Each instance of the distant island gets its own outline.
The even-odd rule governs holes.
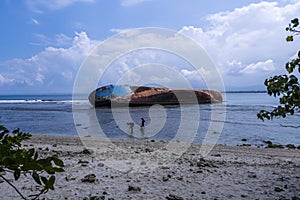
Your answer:
[[[179,89],[164,88],[154,87],[141,86],[119,85],[105,85],[107,86],[100,87],[90,93],[89,100],[92,105],[96,107],[105,107],[113,105],[118,106],[150,106],[155,104],[166,105],[191,104],[219,103],[223,101],[221,92],[212,90],[201,90]]]
[[[250,91],[246,90],[245,91],[243,90],[241,91],[226,91],[221,93],[267,93],[267,91],[262,91],[256,90],[258,91],[254,90],[248,90]]]

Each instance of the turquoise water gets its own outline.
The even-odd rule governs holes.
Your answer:
[[[195,131],[194,142],[201,143],[208,129],[209,124],[211,121],[211,110],[213,109],[218,113],[226,114],[222,131],[218,140],[218,144],[223,144],[234,145],[246,143],[254,145],[262,145],[264,140],[269,140],[274,143],[283,144],[291,144],[300,145],[300,133],[299,128],[292,127],[300,124],[300,114],[284,119],[278,119],[263,122],[257,119],[256,115],[259,110],[264,109],[271,110],[276,104],[276,100],[264,93],[227,93],[225,102],[221,104],[216,104],[190,105],[185,108],[189,113],[188,120],[199,123],[199,128]],[[84,104],[86,109],[87,101],[72,101],[72,95],[26,95],[22,96],[0,96],[0,124],[4,125],[11,130],[19,127],[24,132],[29,132],[33,134],[62,135],[78,135],[76,127],[87,131],[92,128],[83,124],[75,124],[72,111],[72,103],[77,105]],[[148,107],[129,108],[131,119],[120,119],[123,125],[133,121],[136,125],[131,135],[128,130],[124,131],[116,121],[110,109],[106,108],[96,109],[96,114],[98,122],[106,137],[111,138],[125,139],[140,138],[138,126],[142,117],[146,120],[145,135],[151,139],[170,141],[176,134],[182,121],[181,117],[182,115],[180,106],[166,106],[163,108],[152,109]],[[151,124],[151,115],[162,117],[157,121],[164,121],[163,126],[154,133],[147,129],[147,125]],[[88,109],[79,112],[95,113],[94,109],[88,105]],[[117,112],[122,113],[124,109],[120,108]],[[201,113],[199,117],[195,117],[197,113]],[[241,139],[248,139],[243,143]],[[90,120],[87,116],[86,121]],[[190,128],[187,125],[186,129]]]

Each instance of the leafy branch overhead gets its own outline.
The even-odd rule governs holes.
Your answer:
[[[275,117],[281,117],[285,118],[288,114],[293,116],[296,112],[300,112],[300,86],[299,81],[295,74],[300,73],[300,51],[298,51],[295,58],[288,62],[287,61],[285,68],[288,74],[282,75],[277,75],[268,79],[266,79],[264,83],[267,88],[267,91],[270,96],[279,97],[279,105],[271,111],[261,110],[257,115],[258,118],[262,120],[267,119],[269,120]],[[286,29],[286,31],[290,31],[291,35],[287,36],[286,40],[289,42],[294,41],[294,36],[300,34],[299,25],[299,20],[296,18],[294,18]]]
[[[30,175],[37,184],[42,186],[40,193],[35,195],[30,195],[35,199],[49,190],[54,190],[55,176],[55,172],[63,172],[64,162],[55,155],[43,158],[40,158],[37,151],[33,148],[27,149],[22,148],[21,142],[25,140],[29,140],[31,137],[31,135],[27,133],[22,133],[19,129],[15,130],[11,133],[4,127],[0,125],[0,172],[11,173],[13,174],[15,181],[19,180],[22,174],[26,175]],[[22,198],[26,199],[21,193],[5,176],[1,174],[0,177],[15,189]]]
[[[297,35],[300,34],[300,30],[297,29],[298,25],[299,27],[299,22],[298,18],[294,18],[296,19],[291,20],[291,22],[287,28],[286,26],[286,31],[288,31],[292,33],[292,35],[288,36],[287,36],[286,40],[289,42],[293,41],[293,35]]]

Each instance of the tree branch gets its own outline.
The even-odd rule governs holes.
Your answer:
[[[26,199],[18,189],[11,183],[2,175],[0,173],[0,177],[12,187],[16,190],[16,191],[22,198],[22,199],[26,200]]]
[[[47,191],[49,191],[44,189],[40,191],[40,193],[28,196],[31,197],[35,197],[31,200],[35,200],[38,199],[39,196],[47,192]]]

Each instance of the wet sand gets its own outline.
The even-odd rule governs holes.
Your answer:
[[[167,143],[162,141],[130,140],[118,140],[108,141],[87,137],[83,142],[77,137],[48,136],[36,135],[31,140],[24,143],[25,148],[38,148],[41,155],[58,154],[65,164],[65,172],[56,174],[55,189],[40,197],[48,199],[82,199],[94,196],[100,199],[230,199],[300,199],[300,149],[282,149],[260,148],[244,146],[234,146],[216,145],[210,153],[204,157],[199,154],[202,145],[194,144],[182,155],[177,153],[174,149],[182,147],[182,143],[177,142],[173,150],[169,148]],[[13,183],[26,195],[38,193],[33,181],[29,177]],[[7,183],[0,181],[0,193],[1,199],[19,199],[18,195]]]

